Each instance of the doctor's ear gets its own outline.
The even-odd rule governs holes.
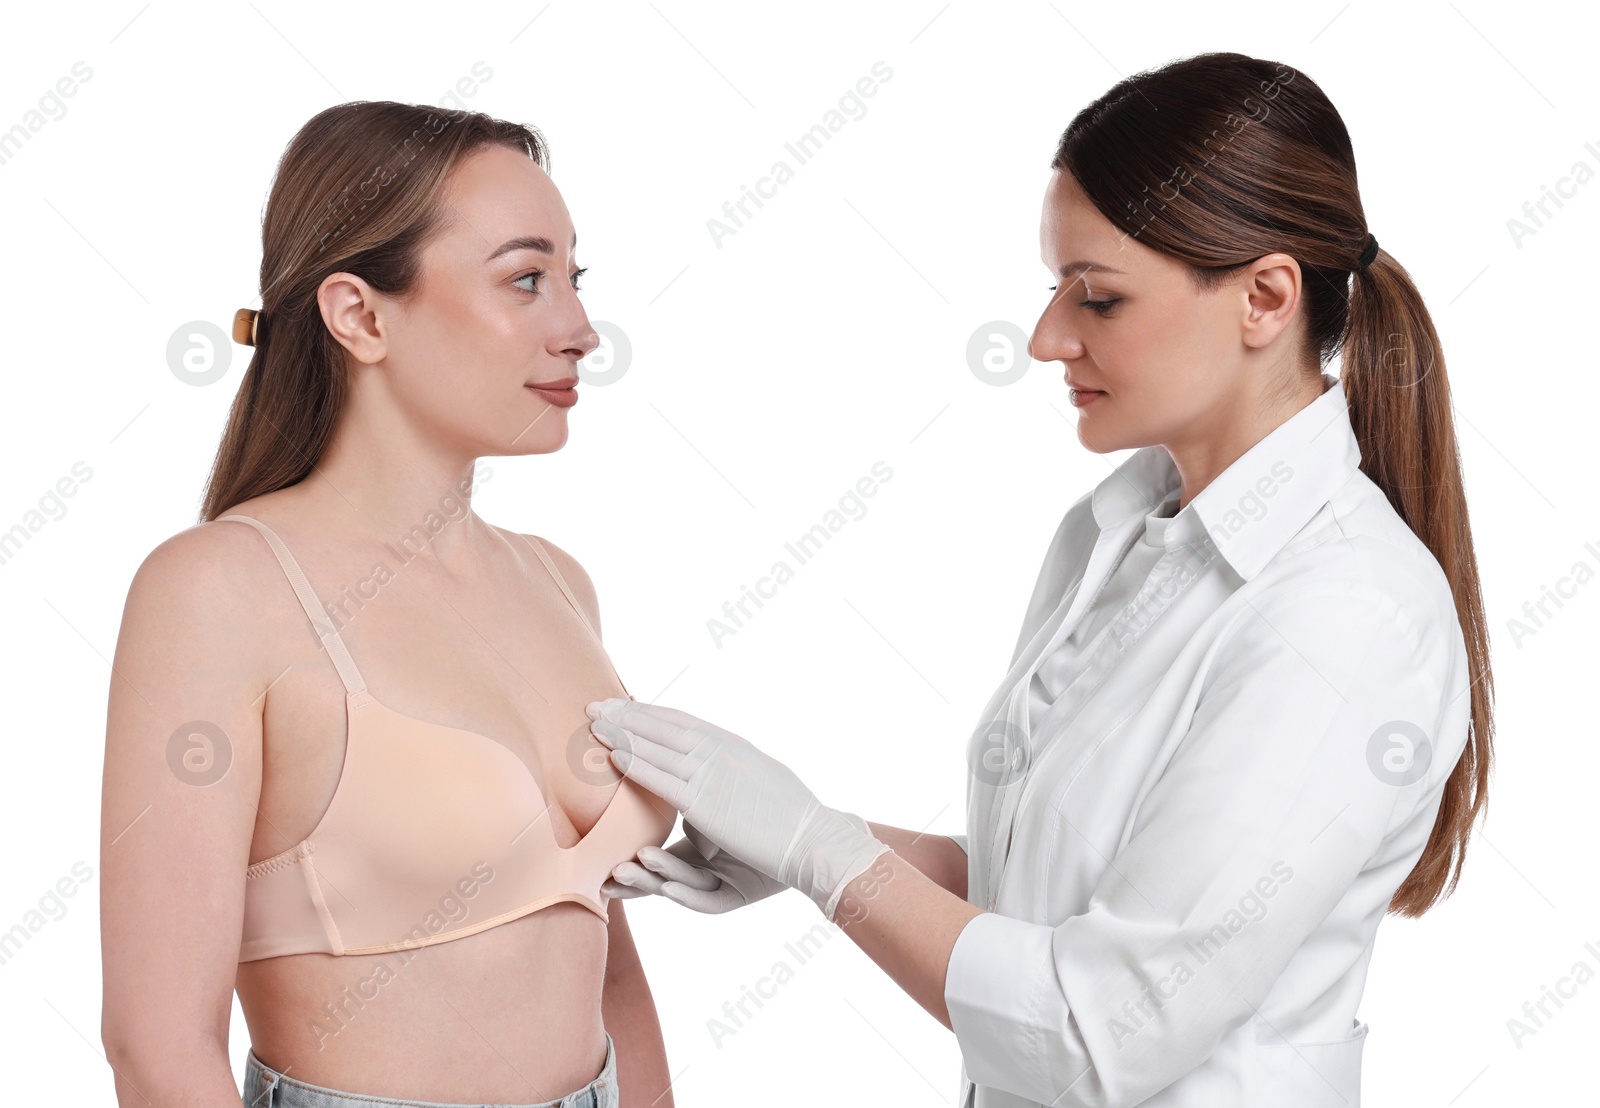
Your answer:
[[[1247,347],[1263,348],[1275,341],[1292,322],[1302,294],[1302,275],[1298,263],[1287,254],[1274,253],[1265,255],[1246,266],[1227,286],[1241,306],[1241,337]]]

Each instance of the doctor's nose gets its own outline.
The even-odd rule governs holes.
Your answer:
[[[1065,318],[1059,305],[1053,305],[1039,319],[1028,342],[1028,354],[1034,361],[1043,362],[1057,361],[1069,363],[1084,356],[1084,347],[1075,330]]]

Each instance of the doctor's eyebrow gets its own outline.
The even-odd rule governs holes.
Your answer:
[[[555,251],[551,240],[543,236],[521,236],[505,241],[484,260],[488,262],[504,254],[515,250],[528,249],[549,255],[553,255]],[[577,236],[574,232],[571,244],[572,249],[576,247]]]
[[[1063,264],[1058,268],[1057,273],[1062,279],[1066,279],[1074,274],[1093,269],[1101,272],[1119,274],[1125,274],[1122,270],[1095,262],[1083,260],[1078,260]]]

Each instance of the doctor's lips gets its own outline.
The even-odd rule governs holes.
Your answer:
[[[532,390],[553,405],[560,407],[570,407],[577,402],[578,396],[575,387],[579,380],[577,375],[552,381],[527,384],[525,387]]]
[[[1067,383],[1071,392],[1070,398],[1073,405],[1080,408],[1086,406],[1105,394],[1103,390],[1092,390],[1067,378]]]

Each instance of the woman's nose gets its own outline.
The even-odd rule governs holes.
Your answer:
[[[580,360],[586,357],[600,346],[601,338],[586,318],[570,348]]]
[[[565,328],[553,332],[548,348],[552,354],[582,360],[598,348],[602,341],[581,305],[574,296]]]

